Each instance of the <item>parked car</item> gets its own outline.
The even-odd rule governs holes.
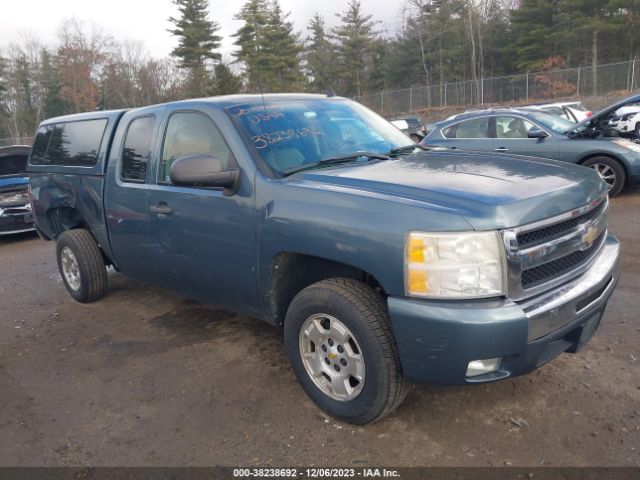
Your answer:
[[[624,187],[640,183],[640,145],[625,139],[610,136],[616,134],[609,131],[608,123],[613,111],[610,107],[577,124],[553,115],[528,109],[497,109],[481,110],[458,115],[438,124],[436,129],[423,140],[424,144],[476,151],[517,154],[548,159],[556,159],[589,167],[598,171],[607,182],[611,196],[615,196],[622,191]]]
[[[426,127],[422,119],[416,116],[406,116],[392,119],[390,122],[417,143],[421,141],[426,135]]]
[[[37,130],[29,165],[37,229],[44,238],[55,240],[59,272],[70,295],[79,302],[97,301],[108,289],[105,263],[132,277],[277,325],[284,330],[285,349],[295,373],[308,395],[326,412],[351,423],[365,423],[384,417],[403,401],[408,381],[470,385],[496,381],[532,371],[561,353],[578,351],[594,335],[619,275],[619,243],[607,230],[607,186],[594,171],[566,163],[550,161],[521,161],[509,156],[422,150],[380,116],[348,99],[315,95],[260,95],[240,95],[170,103],[125,111],[95,112],[45,120]],[[352,134],[345,124],[367,125],[366,133]]]
[[[622,107],[616,111],[609,122],[610,127],[618,132],[622,136],[630,136],[631,138],[640,139],[640,104],[630,105]]]
[[[27,161],[31,150],[29,146],[9,146],[0,148],[0,235],[6,235],[30,231],[34,230],[31,208],[29,201],[28,186],[29,180],[26,171]]]
[[[518,108],[530,109],[542,111],[554,115],[562,117],[574,123],[578,123],[592,116],[592,112],[587,109],[580,101],[576,102],[560,102],[544,104],[536,104],[526,105]]]

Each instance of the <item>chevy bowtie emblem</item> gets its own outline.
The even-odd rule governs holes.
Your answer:
[[[590,226],[587,230],[581,239],[582,245],[584,249],[589,249],[598,237],[598,230],[595,226]]]

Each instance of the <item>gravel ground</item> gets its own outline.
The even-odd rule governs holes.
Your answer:
[[[358,428],[341,423],[322,414],[303,393],[288,366],[280,331],[270,326],[204,305],[111,273],[109,295],[95,305],[81,305],[70,300],[59,278],[52,244],[29,234],[0,240],[0,466],[302,465],[485,466],[495,465],[640,466],[640,324],[637,317],[640,304],[640,192],[635,191],[612,201],[610,228],[623,241],[623,275],[595,339],[578,355],[565,354],[528,376],[477,387],[414,387],[397,413],[378,423]]]

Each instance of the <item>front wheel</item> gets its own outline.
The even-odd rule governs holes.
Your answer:
[[[362,424],[381,419],[395,409],[405,397],[407,384],[402,376],[394,339],[391,333],[386,305],[382,297],[367,285],[353,279],[338,278],[321,281],[308,287],[295,297],[288,309],[285,321],[285,345],[288,356],[296,375],[306,392],[319,407],[328,413],[349,423]]]
[[[100,250],[92,235],[85,229],[75,229],[63,232],[58,238],[56,248],[58,266],[65,286],[72,297],[79,302],[86,303],[96,301],[104,295],[107,287],[107,273]]]
[[[609,191],[609,195],[613,197],[619,194],[624,187],[626,180],[626,175],[624,167],[616,160],[608,157],[596,157],[588,159],[582,165],[596,170],[607,184]]]

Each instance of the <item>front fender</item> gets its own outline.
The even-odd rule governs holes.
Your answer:
[[[344,193],[275,181],[265,181],[257,185],[256,194],[261,217],[258,230],[258,269],[259,287],[264,300],[268,302],[272,261],[278,255],[285,252],[308,255],[345,264],[366,272],[375,278],[389,295],[404,295],[404,243],[407,232],[414,230],[443,231],[470,230],[469,224],[459,215],[402,203],[402,199],[392,201],[355,194]]]

